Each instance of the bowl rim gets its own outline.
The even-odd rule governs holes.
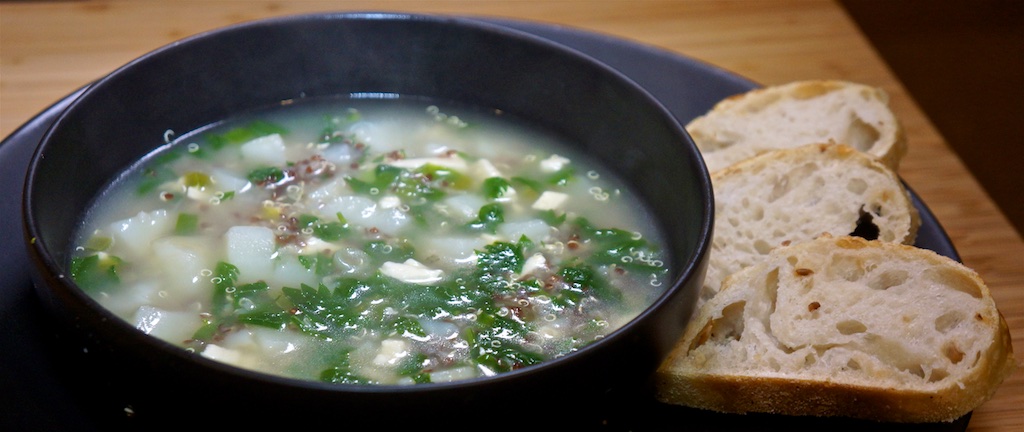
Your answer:
[[[243,368],[197,355],[174,344],[144,333],[100,304],[72,281],[63,263],[59,263],[41,239],[42,228],[35,223],[32,195],[39,161],[56,130],[60,129],[68,113],[126,71],[155,57],[169,55],[194,43],[221,35],[257,27],[272,27],[306,21],[356,21],[427,22],[438,25],[449,25],[498,34],[584,60],[591,67],[602,69],[643,98],[666,119],[678,135],[692,144],[692,140],[682,124],[665,106],[646,89],[620,71],[591,56],[576,49],[537,35],[470,16],[435,13],[417,13],[386,11],[343,11],[302,13],[250,20],[199,32],[156,48],[133,59],[87,86],[64,108],[44,134],[29,162],[22,198],[23,229],[31,258],[36,262],[35,274],[42,265],[77,301],[86,304],[89,310],[114,323],[117,332],[179,360],[236,379],[330,393],[339,392],[403,394],[408,393],[441,392],[453,389],[468,390],[539,373],[573,359],[596,355],[604,343],[590,343],[562,357],[545,360],[539,364],[497,374],[453,381],[412,385],[398,384],[345,384],[290,377]],[[601,341],[625,338],[627,332],[658,310],[692,278],[703,277],[703,264],[710,251],[714,219],[714,198],[710,175],[696,146],[690,144],[686,149],[694,163],[689,167],[697,178],[698,188],[708,195],[702,200],[700,232],[694,234],[696,243],[691,257],[673,257],[680,265],[670,285],[635,317],[603,337]]]

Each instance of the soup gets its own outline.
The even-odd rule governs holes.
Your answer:
[[[421,384],[491,376],[569,354],[619,328],[651,304],[668,284],[661,239],[652,218],[626,185],[548,132],[533,129],[499,112],[409,98],[381,99],[341,99],[292,102],[173,138],[168,130],[167,144],[124,174],[101,195],[85,218],[71,262],[71,274],[78,285],[101,304],[142,331],[211,359],[244,368],[294,378],[356,384]]]

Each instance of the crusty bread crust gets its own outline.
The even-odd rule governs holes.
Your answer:
[[[913,245],[920,225],[920,216],[907,190],[895,172],[865,153],[841,144],[811,144],[799,147],[779,149],[767,152],[715,172],[712,177],[715,199],[715,225],[707,275],[698,302],[698,306],[718,292],[722,280],[730,274],[755,263],[772,249],[783,244],[807,241],[826,233],[836,236],[852,234],[863,224],[869,224],[878,240]]]
[[[721,292],[702,307],[675,348],[655,374],[657,398],[663,402],[729,413],[759,412],[807,416],[843,416],[889,422],[935,422],[956,420],[988,400],[1015,367],[1008,327],[983,281],[974,271],[953,260],[916,247],[845,236],[823,236],[815,240],[775,249],[765,261],[727,277]]]
[[[769,150],[830,141],[847,145],[876,157],[895,171],[907,151],[907,141],[903,127],[890,107],[888,94],[882,89],[852,82],[833,80],[809,80],[756,89],[722,100],[706,113],[689,122],[686,128],[698,146],[710,171],[714,172],[735,163]]]

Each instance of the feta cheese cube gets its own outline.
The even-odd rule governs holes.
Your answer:
[[[381,342],[380,350],[374,358],[373,363],[380,366],[392,365],[407,355],[408,355],[408,344],[406,341],[398,339],[386,339]]]
[[[541,169],[547,172],[555,172],[561,170],[566,165],[571,162],[569,159],[556,154],[554,154],[540,162]]]
[[[494,177],[503,177],[502,173],[487,159],[479,159],[470,166],[470,175],[471,175],[481,181]]]
[[[520,273],[521,276],[529,274],[537,270],[547,268],[547,260],[543,255],[539,253],[535,253],[524,262],[522,270]]]
[[[404,263],[386,262],[381,266],[380,271],[385,275],[407,283],[411,283],[421,285],[428,285],[440,281],[443,277],[443,271],[438,269],[432,269],[413,259],[408,259]]]
[[[544,191],[532,205],[532,208],[538,210],[552,210],[560,208],[569,198],[569,194],[551,191]]]

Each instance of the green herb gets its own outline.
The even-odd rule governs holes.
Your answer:
[[[481,288],[488,292],[495,293],[507,290],[511,280],[511,276],[520,272],[525,260],[520,246],[506,242],[495,242],[485,247],[483,251],[477,251],[477,273],[476,278]]]
[[[326,276],[332,274],[334,271],[334,263],[333,254],[326,252],[321,252],[315,255],[298,255],[298,261],[308,270],[313,270],[317,276]]]
[[[484,180],[482,188],[482,192],[485,197],[493,199],[499,198],[505,195],[511,186],[508,180],[500,177],[491,177]]]
[[[211,178],[208,174],[192,171],[194,172],[189,172],[182,176],[182,182],[186,187],[195,188],[203,188],[213,183]]]
[[[207,142],[215,151],[229,145],[233,145],[242,144],[260,137],[275,134],[287,134],[287,129],[277,125],[261,120],[258,120],[242,126],[234,128],[219,134],[209,134],[206,138]]]
[[[346,328],[357,328],[369,324],[362,322],[367,319],[360,307],[361,302],[353,301],[345,294],[346,290],[342,289],[332,290],[322,284],[315,288],[302,283],[299,288],[283,287],[282,292],[295,310],[292,323],[305,333],[320,338],[335,337],[335,333]]]
[[[322,240],[330,242],[339,240],[346,236],[349,231],[348,225],[340,222],[333,222],[329,223],[318,223],[313,226],[313,234]]]
[[[108,249],[113,243],[113,239],[111,237],[102,235],[92,235],[87,241],[85,245],[86,250],[98,252],[104,251]]]
[[[248,173],[247,178],[250,181],[257,184],[276,183],[284,179],[285,175],[284,171],[276,167],[263,167],[252,170]]]
[[[544,360],[541,354],[527,350],[513,341],[512,335],[524,335],[532,329],[520,321],[492,314],[479,314],[476,325],[464,332],[464,336],[469,343],[472,357],[475,362],[495,372],[506,372],[526,366],[539,363]]]
[[[568,216],[564,213],[558,213],[551,209],[539,212],[538,217],[550,226],[555,227],[560,227],[566,220]]]
[[[320,375],[320,380],[327,383],[344,384],[373,384],[373,381],[360,376],[353,371],[350,360],[351,350],[345,350],[338,355],[333,363],[333,366],[322,371]]]
[[[574,175],[574,170],[571,166],[566,166],[556,172],[547,178],[546,181],[548,184],[560,186],[564,186],[568,184],[572,179]]]
[[[118,269],[123,263],[121,259],[115,256],[104,254],[94,254],[88,256],[73,258],[71,263],[70,270],[71,276],[75,283],[84,290],[92,292],[106,288],[119,285],[120,281],[118,274]]]
[[[542,182],[528,178],[524,177],[517,176],[511,178],[510,182],[515,184],[522,185],[531,190],[537,193],[541,193],[546,189]]]
[[[239,269],[235,266],[229,263],[221,261],[215,266],[213,278],[214,287],[212,303],[212,310],[215,316],[219,318],[229,316],[233,311],[232,304],[233,306],[232,296],[239,273]]]
[[[177,218],[174,231],[176,235],[190,235],[195,234],[198,230],[198,215],[189,213],[180,213]]]
[[[418,353],[406,357],[404,357],[398,367],[397,373],[402,376],[407,376],[413,379],[414,383],[421,384],[431,382],[429,373],[424,372],[424,364],[428,361],[428,357],[422,353]]]
[[[458,190],[468,190],[472,182],[469,177],[459,172],[446,167],[441,166],[434,164],[428,163],[413,171],[420,175],[432,184],[432,188],[442,188],[446,187]]]
[[[470,231],[477,232],[484,232],[493,234],[497,232],[497,227],[504,222],[504,210],[500,203],[493,203],[482,206],[479,211],[477,218],[469,222],[466,226]]]
[[[361,249],[368,254],[375,265],[379,266],[387,261],[396,262],[403,262],[413,257],[415,252],[413,246],[407,241],[401,240],[389,242],[382,240],[375,240],[367,242]]]
[[[574,222],[581,238],[591,244],[594,250],[589,260],[596,265],[607,264],[613,264],[634,271],[641,271],[647,273],[663,273],[667,270],[659,258],[660,254],[644,239],[629,231],[615,228],[595,228],[586,218],[577,218]]]

